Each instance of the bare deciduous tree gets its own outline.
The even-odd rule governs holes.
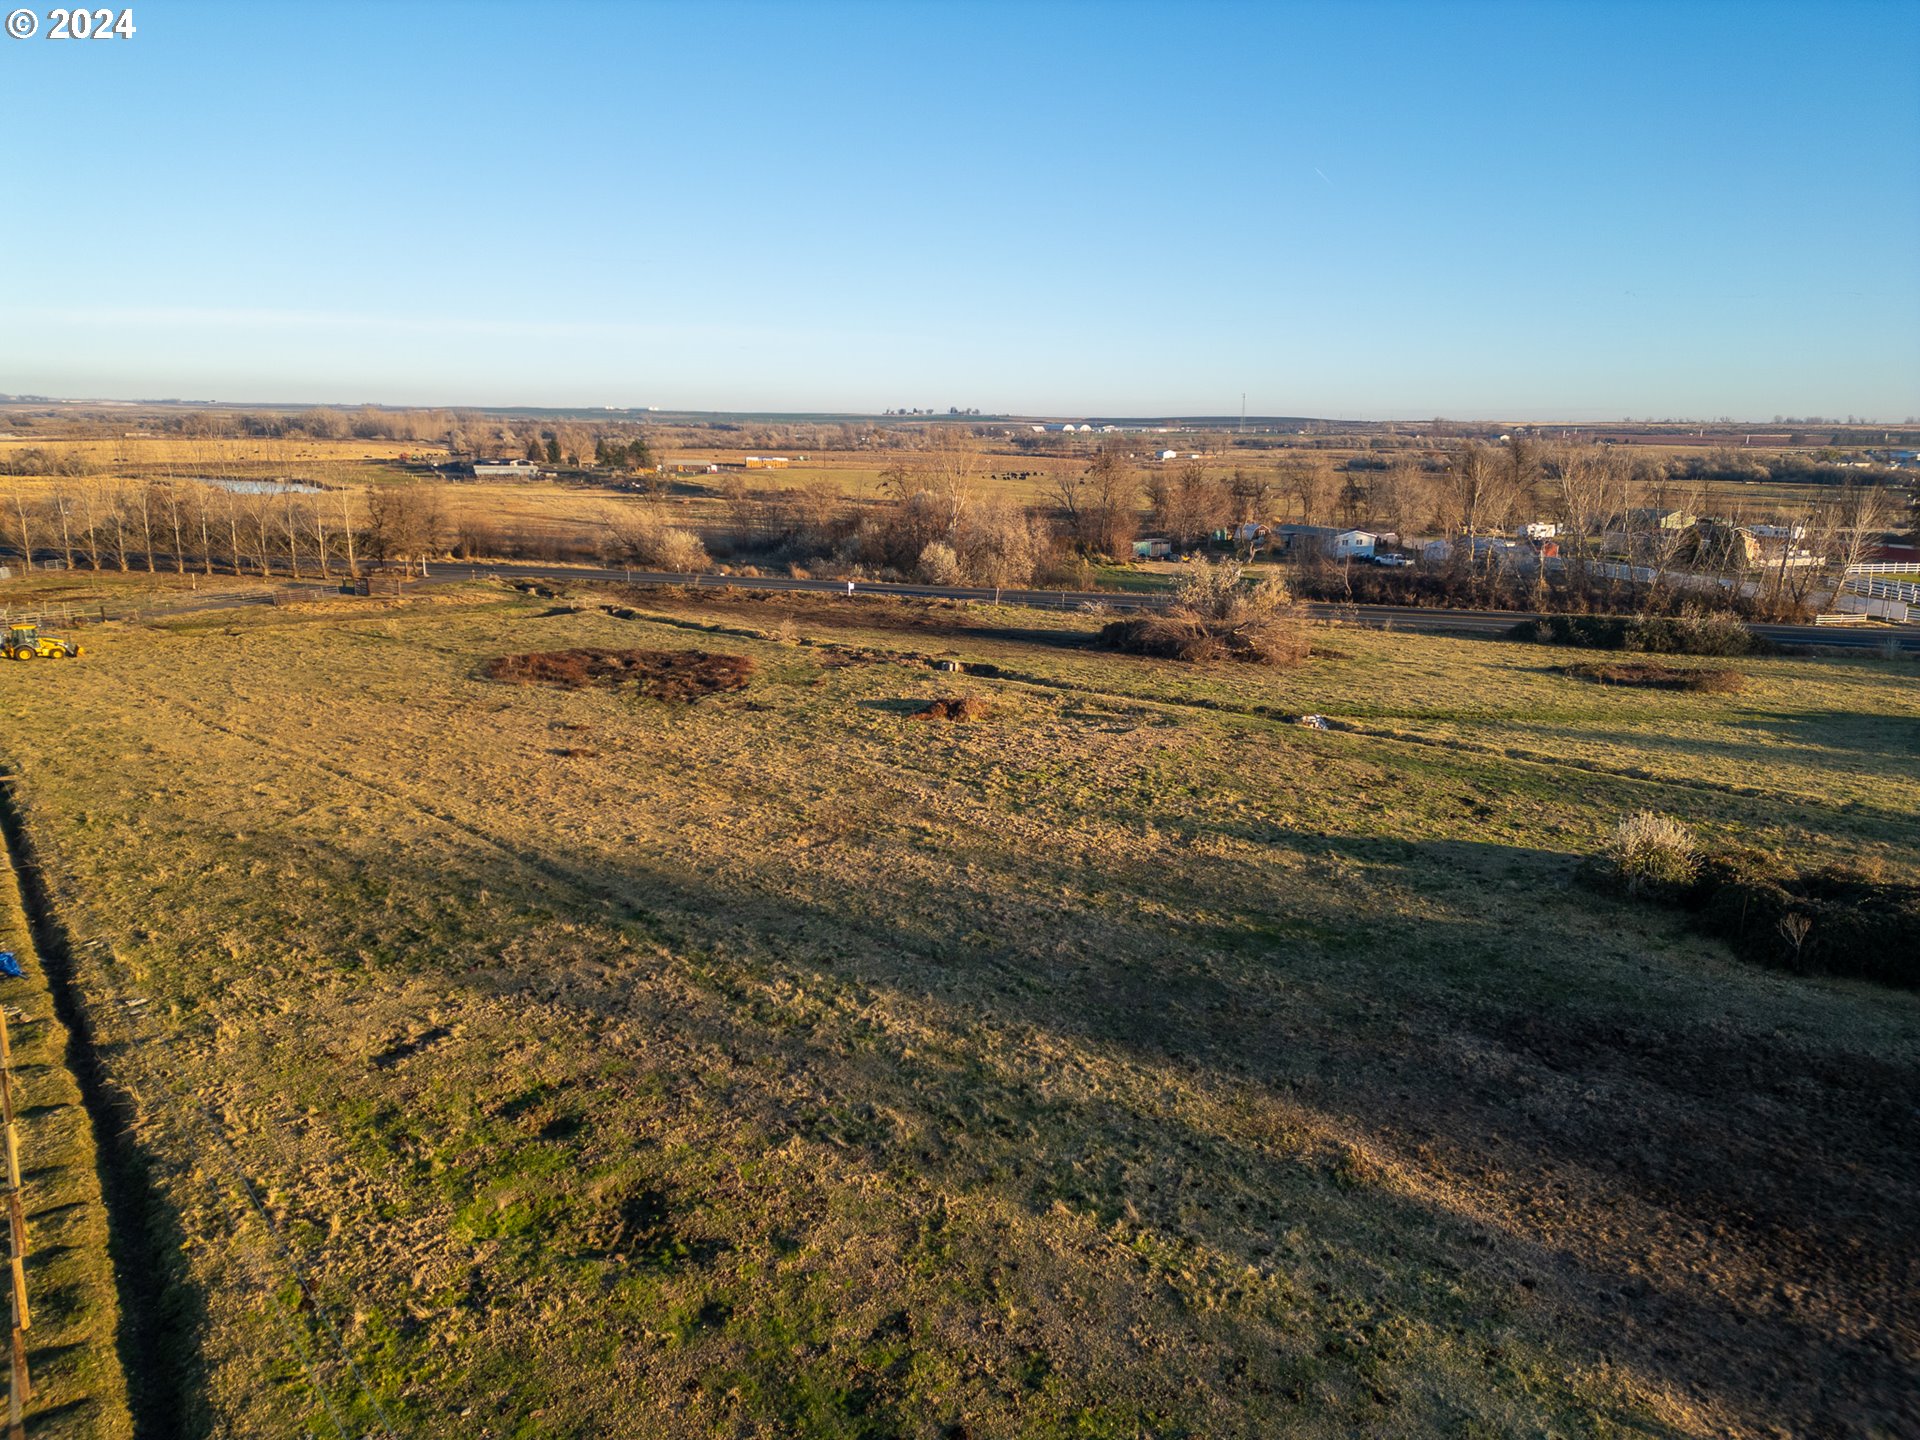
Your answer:
[[[1125,452],[1117,445],[1103,446],[1083,471],[1060,471],[1055,480],[1055,496],[1066,518],[1072,542],[1085,553],[1117,557],[1126,553],[1137,530],[1137,482]]]
[[[366,488],[367,521],[364,550],[374,560],[424,565],[426,558],[443,550],[447,520],[438,490],[427,485],[407,484]]]
[[[1148,477],[1145,495],[1153,528],[1165,534],[1177,546],[1184,549],[1205,541],[1216,529],[1226,524],[1231,511],[1231,498],[1225,480],[1210,473],[1200,461],[1193,461],[1154,470]]]
[[[1625,508],[1627,474],[1612,451],[1602,448],[1564,447],[1548,455],[1544,467],[1560,532],[1559,548],[1568,581],[1576,591],[1584,593],[1590,584],[1593,564],[1605,533],[1618,525]]]
[[[1324,456],[1311,455],[1290,459],[1281,471],[1281,487],[1297,511],[1299,523],[1309,525],[1323,523],[1331,514],[1339,486],[1329,463]]]

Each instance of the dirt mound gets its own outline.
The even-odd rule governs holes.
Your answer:
[[[967,721],[983,719],[990,713],[988,703],[975,697],[942,697],[934,700],[911,714],[909,718],[924,720]]]
[[[1820,973],[1849,976],[1907,989],[1920,988],[1920,885],[1858,873],[1838,865],[1796,874],[1744,856],[1709,859],[1697,883],[1681,899],[1704,929],[1722,935],[1744,958],[1801,973]]]
[[[1719,694],[1739,692],[1746,678],[1738,671],[1714,668],[1688,669],[1652,662],[1574,664],[1559,668],[1560,674],[1601,684]]]
[[[645,697],[689,702],[705,695],[744,689],[754,666],[748,657],[699,651],[581,649],[499,656],[487,664],[485,672],[489,679],[512,684],[543,684],[572,689],[600,685],[617,688],[631,683]]]
[[[1759,850],[1703,855],[1663,875],[1643,867],[1628,869],[1616,857],[1587,862],[1578,873],[1595,887],[1680,907],[1699,930],[1722,937],[1744,959],[1802,974],[1826,974],[1863,979],[1898,988],[1920,989],[1920,884],[1890,876],[1871,866],[1863,870],[1837,864],[1803,871]]]

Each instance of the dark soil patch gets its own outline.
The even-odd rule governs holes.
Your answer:
[[[754,666],[748,657],[699,651],[581,649],[500,656],[485,666],[486,677],[504,683],[549,685],[571,689],[600,685],[616,688],[632,683],[642,695],[660,700],[691,701],[707,695],[745,689]]]
[[[967,721],[983,719],[991,712],[987,702],[974,697],[942,697],[934,700],[912,713],[909,718],[926,720]]]
[[[1578,664],[1559,667],[1558,673],[1600,684],[1717,694],[1736,693],[1743,687],[1745,677],[1739,672],[1726,669],[1685,669],[1652,662]]]

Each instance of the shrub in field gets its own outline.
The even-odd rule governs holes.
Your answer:
[[[1649,811],[1641,811],[1625,817],[1616,827],[1604,850],[1613,880],[1630,894],[1648,893],[1671,896],[1691,883],[1699,867],[1699,856],[1689,831],[1675,820]]]
[[[1702,928],[1725,939],[1743,958],[1797,972],[1849,976],[1906,988],[1920,988],[1920,886],[1837,866],[1801,873],[1785,872],[1761,856],[1737,856],[1707,860],[1687,901]]]
[[[1764,653],[1773,649],[1771,642],[1753,634],[1739,618],[1725,613],[1690,610],[1671,616],[1638,616],[1630,623],[1624,648],[1641,652],[1718,656]]]
[[[643,510],[609,522],[609,534],[601,553],[607,564],[691,574],[705,569],[711,562],[702,540],[691,531],[670,525],[653,513]]]
[[[1721,613],[1693,611],[1671,616],[1589,616],[1554,614],[1521,622],[1510,631],[1508,637],[1529,642],[1650,653],[1720,656],[1770,654],[1775,648],[1770,641],[1751,632],[1739,618]]]
[[[919,710],[913,712],[909,718],[928,720],[967,721],[982,719],[989,715],[989,707],[986,702],[974,697],[944,697],[933,700]]]
[[[1199,662],[1229,659],[1272,665],[1294,665],[1305,661],[1310,651],[1303,614],[1284,585],[1271,580],[1247,586],[1241,565],[1230,563],[1193,565],[1182,578],[1169,609],[1162,613],[1112,622],[1100,631],[1099,644],[1124,652]]]

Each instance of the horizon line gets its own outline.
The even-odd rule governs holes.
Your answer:
[[[1637,418],[1625,415],[1537,418],[1442,414],[1366,416],[1214,413],[1208,414],[1069,412],[1065,411],[956,413],[937,411],[785,410],[744,407],[709,409],[640,405],[425,402],[266,399],[232,400],[171,397],[84,397],[0,393],[0,405],[94,406],[277,411],[346,410],[488,412],[514,414],[538,412],[601,413],[615,417],[752,417],[773,420],[871,420],[1035,424],[1051,423],[1265,425],[1284,423],[1371,425],[1497,425],[1596,428],[1608,425],[1762,427],[1793,425],[1831,425],[1855,428],[1920,426],[1920,417],[1802,415],[1773,417],[1676,415]]]

